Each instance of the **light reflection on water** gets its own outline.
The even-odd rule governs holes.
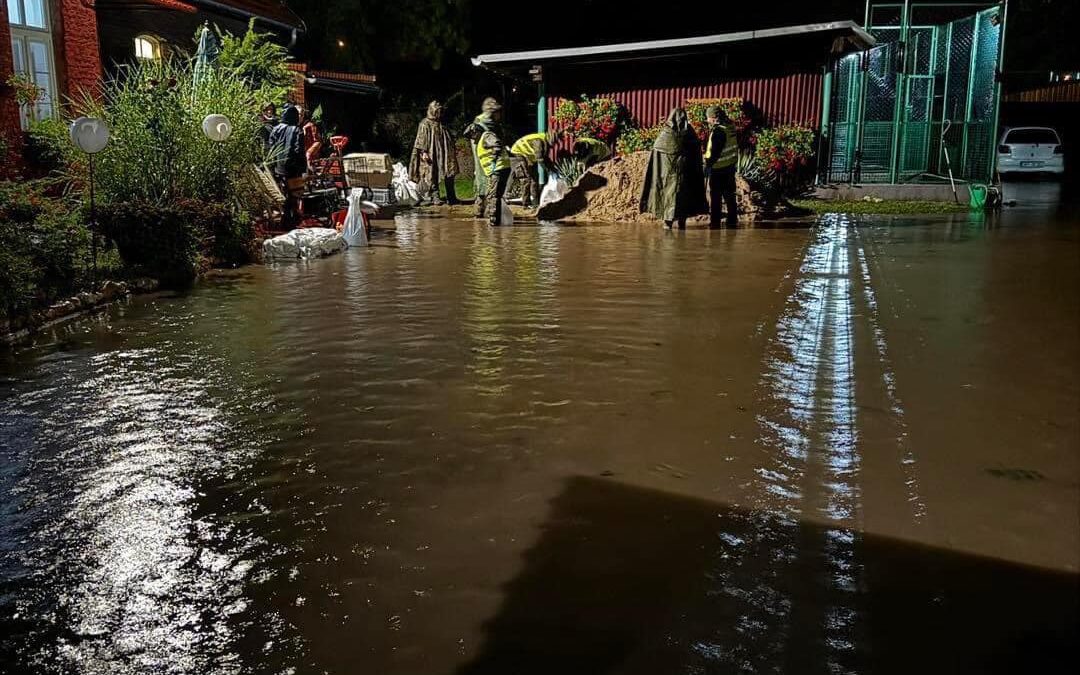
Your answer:
[[[232,402],[220,394],[222,362],[214,363],[166,342],[151,348],[124,349],[51,363],[46,375],[61,383],[60,390],[35,389],[33,380],[17,384],[15,395],[0,402],[0,413],[12,433],[1,447],[5,464],[22,466],[7,492],[16,498],[21,519],[0,528],[0,540],[18,539],[17,546],[0,552],[4,581],[0,604],[15,626],[33,639],[5,646],[5,654],[37,672],[126,673],[164,672],[189,673],[243,673],[238,647],[238,627],[248,622],[253,566],[269,554],[265,541],[234,521],[203,517],[197,506],[209,496],[200,489],[207,479],[232,480],[247,467],[262,442],[259,432],[234,426]],[[283,639],[281,621],[271,613],[258,616],[259,631]]]
[[[0,630],[20,637],[2,642],[0,654],[25,672],[332,673],[586,673],[875,672],[874,665],[925,660],[907,635],[931,638],[944,626],[978,626],[971,644],[992,643],[1040,612],[1062,585],[1020,569],[959,556],[922,546],[931,508],[953,537],[984,523],[958,517],[915,438],[935,437],[937,416],[912,414],[933,391],[919,371],[919,344],[898,338],[913,322],[905,304],[942,295],[900,275],[889,256],[946,240],[976,268],[991,247],[971,229],[886,228],[833,217],[807,229],[661,233],[646,227],[524,227],[495,230],[460,222],[400,219],[396,236],[331,259],[248,270],[249,277],[206,284],[187,296],[119,307],[104,320],[4,362],[0,407]],[[992,558],[1001,541],[1018,542],[1048,559],[1067,558],[1022,517],[975,548]],[[1067,487],[1044,493],[988,480],[983,504],[1004,494],[1063,509],[1075,503]],[[985,444],[957,444],[952,471],[963,481],[979,475]],[[1005,598],[991,597],[998,614],[965,604],[1005,578]],[[936,366],[963,382],[975,365],[944,360]],[[1069,428],[1047,426],[1045,440],[1067,447]],[[1001,342],[967,322],[969,342]]]

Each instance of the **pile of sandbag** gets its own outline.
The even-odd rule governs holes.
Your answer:
[[[653,215],[640,213],[641,198],[650,155],[647,150],[623,156],[618,156],[594,166],[588,171],[557,200],[543,203],[537,214],[540,221],[657,222]],[[772,219],[797,215],[802,215],[802,211],[788,203],[778,192],[755,186],[739,176],[737,180],[737,196],[740,219],[747,220]],[[691,221],[708,222],[708,216],[701,216]]]
[[[283,235],[268,239],[263,242],[263,252],[265,261],[303,259],[325,257],[345,249],[347,245],[343,236],[336,229],[326,228],[304,228],[293,230]]]

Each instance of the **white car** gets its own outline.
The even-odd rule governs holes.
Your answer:
[[[1015,127],[1006,129],[1001,139],[998,149],[998,168],[1000,173],[1041,173],[1064,174],[1064,150],[1059,135],[1054,129],[1045,127]]]

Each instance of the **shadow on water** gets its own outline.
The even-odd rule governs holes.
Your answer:
[[[571,478],[554,501],[537,544],[526,554],[523,572],[506,587],[507,600],[486,627],[487,639],[478,657],[459,671],[461,675],[497,673],[589,673],[734,672],[1071,673],[1076,660],[1077,576],[854,532],[855,562],[843,571],[851,590],[844,597],[830,593],[819,573],[830,566],[828,540],[837,530],[806,522],[791,523],[767,515],[595,478]],[[839,613],[854,619],[855,640],[837,645],[821,639]]]

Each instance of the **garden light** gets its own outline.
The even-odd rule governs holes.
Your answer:
[[[101,152],[106,146],[111,136],[107,125],[103,120],[83,116],[73,121],[69,130],[71,139],[74,145],[84,152],[91,155]]]
[[[207,138],[216,142],[224,142],[231,136],[232,130],[232,125],[230,120],[225,115],[217,114],[210,114],[205,117],[202,123],[202,129]]]
[[[91,235],[92,262],[93,278],[95,282],[97,277],[97,246],[96,213],[94,182],[94,155],[104,150],[110,139],[109,128],[103,119],[82,116],[73,121],[69,130],[70,137],[74,145],[88,155],[88,167],[90,202],[90,219],[89,228]]]

